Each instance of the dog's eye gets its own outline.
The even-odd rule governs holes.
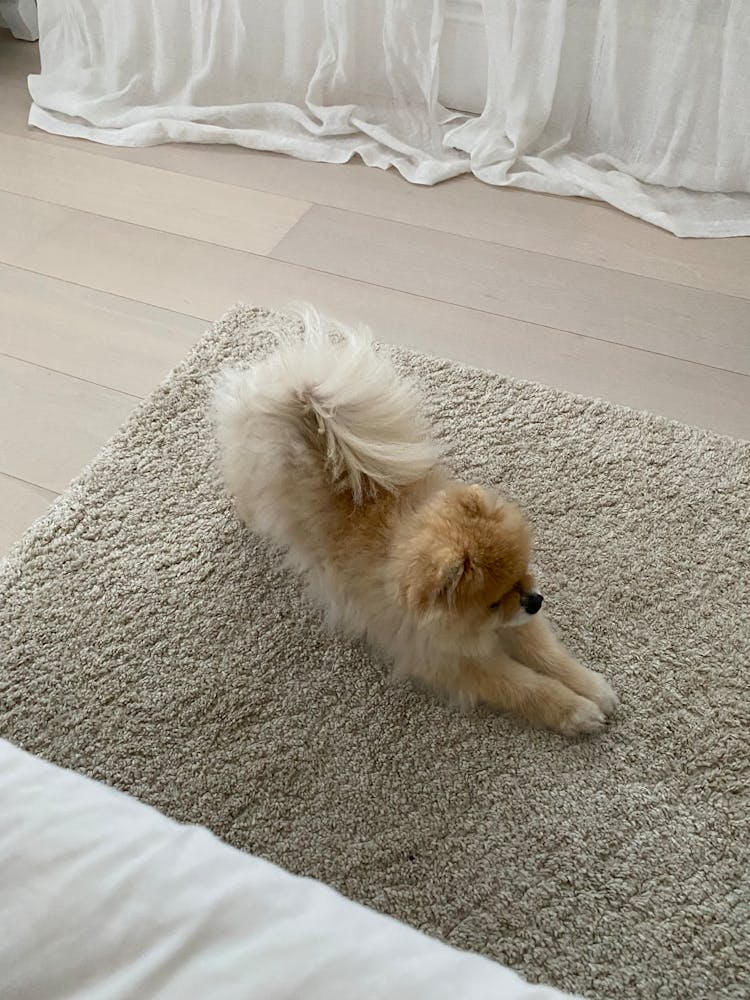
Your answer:
[[[501,604],[501,600],[499,600],[489,605],[489,609],[491,610],[495,610],[499,608]]]

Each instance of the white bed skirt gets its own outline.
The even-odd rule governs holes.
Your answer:
[[[671,0],[481,0],[409,0],[278,0],[272,4],[253,0],[185,4],[179,0],[100,0],[95,4],[39,0],[41,74],[29,76],[31,125],[48,131],[113,145],[142,146],[168,142],[230,143],[319,161],[344,162],[356,155],[372,167],[395,167],[411,182],[430,185],[468,171],[491,185],[517,186],[540,192],[597,198],[683,237],[750,235],[750,93],[746,47],[750,31],[750,3]],[[473,116],[442,107],[438,93],[453,106],[482,111]]]

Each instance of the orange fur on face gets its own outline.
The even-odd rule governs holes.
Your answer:
[[[441,610],[459,617],[468,616],[482,618],[494,616],[498,622],[510,619],[519,612],[522,589],[532,589],[528,566],[530,551],[530,529],[518,508],[484,492],[479,486],[469,486],[444,491],[420,514],[418,528],[411,542],[413,553],[405,568],[402,591],[406,604],[415,610]]]

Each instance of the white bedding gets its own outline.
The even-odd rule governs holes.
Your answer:
[[[0,996],[5,1000],[44,1000],[48,998],[218,1000],[241,998],[312,1000],[561,1000],[564,995],[551,988],[530,986],[511,971],[481,957],[455,950],[348,900],[318,882],[298,878],[258,858],[233,850],[202,828],[180,825],[132,798],[76,774],[56,768],[0,740]]]

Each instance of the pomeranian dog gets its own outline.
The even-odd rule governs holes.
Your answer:
[[[286,550],[291,565],[305,576],[315,599],[327,612],[330,623],[367,639],[393,661],[396,674],[417,680],[468,705],[482,703],[569,736],[600,731],[618,704],[605,678],[581,666],[556,637],[541,611],[542,599],[529,566],[532,534],[522,511],[488,488],[455,480],[442,465],[412,389],[374,349],[368,332],[332,324],[310,308],[303,308],[303,334],[283,340],[271,357],[249,369],[223,371],[215,391],[215,420],[224,479],[242,521]]]

